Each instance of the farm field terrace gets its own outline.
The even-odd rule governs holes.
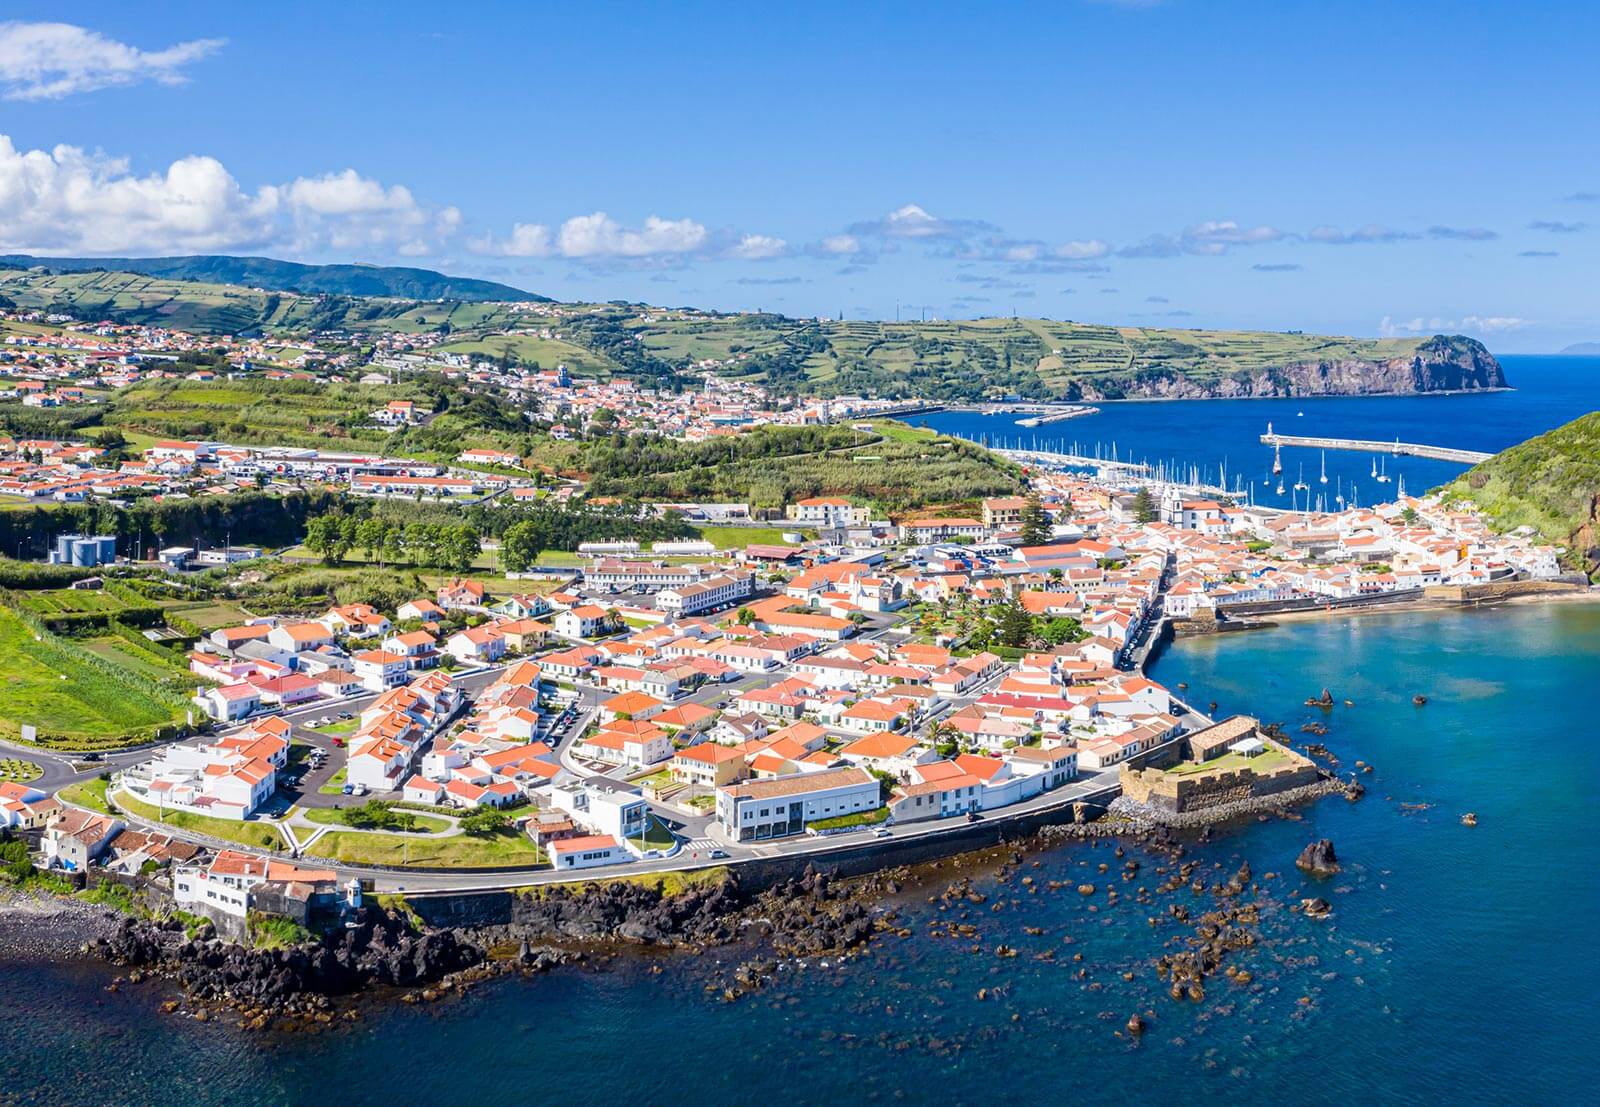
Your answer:
[[[89,746],[113,746],[133,732],[176,722],[182,719],[175,697],[166,700],[134,679],[121,679],[87,659],[80,646],[48,634],[38,637],[32,627],[8,608],[0,607],[0,732],[14,738],[24,723],[39,727],[42,744],[58,741]]]

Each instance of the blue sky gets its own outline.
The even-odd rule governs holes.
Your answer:
[[[74,4],[66,25],[61,4],[8,3],[0,46],[0,251],[58,254],[258,253],[311,260],[418,264],[496,279],[555,296],[879,318],[1019,314],[1148,325],[1254,327],[1363,334],[1467,331],[1502,351],[1541,351],[1600,337],[1600,72],[1598,4],[1075,2],[1053,6],[775,5]]]

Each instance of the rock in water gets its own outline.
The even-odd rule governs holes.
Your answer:
[[[1301,907],[1306,917],[1316,919],[1326,918],[1332,913],[1332,906],[1327,900],[1318,897],[1302,899]]]
[[[1330,839],[1321,839],[1308,845],[1300,854],[1296,861],[1297,867],[1313,876],[1322,877],[1330,876],[1341,870],[1334,846]]]
[[[1427,695],[1418,694],[1413,697],[1414,706],[1424,706],[1428,701]]]
[[[1475,812],[1467,812],[1462,815],[1460,821],[1462,826],[1469,827],[1476,827],[1478,824],[1478,818]]]
[[[1127,1021],[1126,1028],[1129,1033],[1135,1035],[1139,1035],[1143,1033],[1145,1029],[1145,1024],[1144,1020],[1138,1013],[1134,1013]]]

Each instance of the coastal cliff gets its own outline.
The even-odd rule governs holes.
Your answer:
[[[1072,399],[1089,401],[1123,399],[1223,399],[1322,396],[1399,395],[1503,389],[1509,387],[1500,363],[1479,341],[1463,336],[1437,335],[1418,345],[1408,356],[1388,358],[1305,358],[1245,371],[1227,371],[1213,378],[1160,365],[1134,366],[1127,374],[1075,383]]]

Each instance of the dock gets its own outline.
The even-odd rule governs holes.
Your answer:
[[[1402,442],[1397,439],[1393,442],[1325,437],[1290,435],[1275,433],[1269,424],[1268,432],[1260,436],[1261,443],[1271,446],[1303,447],[1421,457],[1438,460],[1475,464],[1488,460],[1493,453],[1422,444]]]

